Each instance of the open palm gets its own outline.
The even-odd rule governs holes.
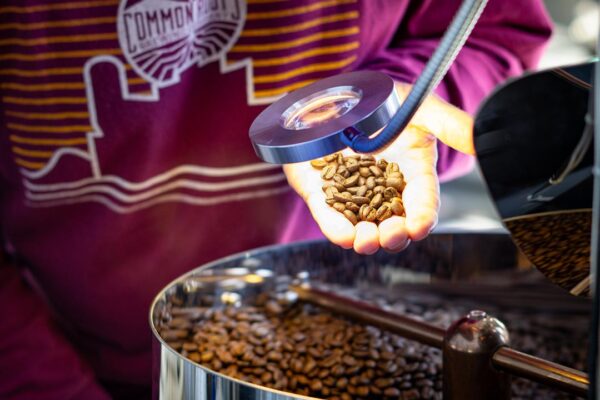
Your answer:
[[[345,248],[354,248],[358,253],[371,254],[382,248],[391,251],[399,251],[407,247],[411,240],[422,240],[436,226],[440,204],[439,183],[436,170],[437,156],[437,138],[454,148],[472,154],[472,120],[467,114],[434,96],[430,96],[413,119],[411,123],[393,143],[375,156],[398,164],[406,182],[406,186],[402,194],[406,217],[393,216],[377,225],[373,222],[361,221],[355,226],[341,213],[332,208],[325,202],[326,196],[322,189],[323,181],[318,170],[314,169],[308,162],[284,165],[284,170],[290,184],[306,202],[314,218],[327,238],[334,243]],[[409,89],[409,85],[397,84],[399,93],[402,98]],[[352,154],[348,149],[343,153]]]

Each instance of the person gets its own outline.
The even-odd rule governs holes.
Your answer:
[[[491,1],[445,79],[398,140],[383,154],[399,161],[408,182],[404,194],[407,219],[394,218],[378,228],[365,222],[355,228],[323,205],[313,175],[303,173],[306,163],[286,167],[289,187],[280,167],[258,162],[246,134],[252,121],[265,106],[286,93],[318,79],[345,71],[367,69],[385,72],[397,81],[399,93],[404,95],[425,64],[459,5],[459,1],[359,0],[188,0],[184,1],[152,0],[6,0],[0,5],[1,213],[3,257],[0,269],[0,399],[69,399],[148,398],[151,381],[151,335],[146,316],[153,296],[172,279],[209,260],[262,245],[322,236],[319,229],[334,243],[369,255],[381,247],[395,252],[426,236],[435,224],[439,202],[438,179],[449,180],[466,172],[472,167],[471,115],[483,97],[502,81],[535,66],[552,29],[541,1]]]

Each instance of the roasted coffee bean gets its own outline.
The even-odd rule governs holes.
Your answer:
[[[321,172],[321,176],[322,178],[327,180],[332,179],[335,174],[336,170],[336,169],[334,166],[328,165],[324,167]]]
[[[375,177],[371,176],[369,176],[366,181],[366,185],[368,190],[372,190],[374,189],[376,185],[375,181]]]
[[[399,197],[399,193],[398,192],[395,188],[391,187],[387,187],[384,191],[383,194],[385,199],[387,200],[391,200],[392,198]]]
[[[374,165],[373,165],[369,167],[369,169],[374,177],[379,177],[383,176],[383,172],[378,166]]]
[[[334,195],[334,193],[338,193],[339,192],[337,188],[330,186],[325,189],[326,198],[329,199],[333,199]]]
[[[371,172],[368,167],[360,167],[359,169],[359,173],[361,177],[365,178],[370,177],[371,173]]]
[[[394,162],[390,162],[392,163],[388,163],[385,170],[387,175],[389,176],[390,175],[393,173],[401,171],[400,170],[398,164]]]
[[[346,207],[344,203],[337,202],[333,204],[333,208],[340,212],[343,212],[346,208]],[[352,203],[351,203],[349,204],[354,204]]]
[[[359,168],[359,165],[357,160],[355,159],[347,159],[345,163],[347,170],[352,173],[356,172]]]
[[[345,165],[338,165],[336,172],[338,174],[345,178],[348,178],[350,175],[350,170],[349,172]]]
[[[338,153],[334,153],[323,157],[324,161],[328,162],[329,163],[337,160]]]
[[[173,341],[178,339],[182,339],[188,336],[189,332],[188,330],[182,329],[168,329],[170,330],[165,330],[161,332],[161,335],[165,341]]]
[[[351,202],[352,202],[360,206],[360,205],[367,204],[370,202],[369,198],[365,196],[366,197],[360,196],[352,196],[351,198]]]
[[[355,225],[358,223],[358,220],[356,216],[353,212],[349,210],[345,210],[343,213],[346,218]]]
[[[321,169],[328,165],[328,162],[323,159],[316,159],[311,161],[311,165],[312,167],[317,169]]]
[[[359,176],[358,174],[354,174],[343,181],[342,184],[347,188],[351,187],[356,186],[358,182]]]
[[[386,180],[386,184],[389,188],[390,187],[394,188],[399,191],[402,190],[404,181],[400,178],[389,178],[389,176]]]
[[[371,207],[378,208],[380,207],[383,201],[383,195],[380,193],[376,193],[378,194],[375,194],[369,204]]]
[[[334,182],[342,185],[346,186],[345,184],[346,178],[341,175],[337,173],[335,174],[334,174],[332,178]]]
[[[384,396],[389,397],[397,397],[401,395],[401,393],[399,389],[393,387],[389,387],[384,390]],[[404,397],[403,398],[404,400]]]
[[[401,199],[397,197],[393,198],[392,198],[390,202],[390,206],[389,206],[392,211],[394,215],[401,216],[403,216],[405,211],[404,208],[403,204]]]
[[[356,214],[357,213],[359,212],[360,208],[360,206],[353,202],[348,202],[345,204],[345,208],[351,211]],[[343,210],[342,211],[343,213]]]
[[[344,203],[351,201],[352,201],[352,196],[350,193],[346,192],[341,192],[343,193],[333,193],[333,197],[336,201]]]
[[[377,220],[380,222],[385,221],[383,220],[387,219],[392,216],[392,212],[390,208],[386,205],[382,205],[377,211]]]

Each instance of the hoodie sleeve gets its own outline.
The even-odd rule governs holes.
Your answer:
[[[497,85],[512,76],[516,76],[536,67],[551,33],[551,23],[541,0],[489,0],[488,4],[472,33],[443,81],[436,90],[437,94],[473,115],[480,102]],[[397,1],[364,1],[362,15],[371,15],[371,39],[386,40],[387,46],[377,48],[363,58],[361,68],[378,70],[387,73],[399,82],[414,83],[439,42],[461,2],[457,0],[440,1],[428,0],[414,1],[399,15]],[[472,157],[457,152],[440,143],[439,148],[438,170],[441,180],[449,180],[470,171],[474,161]],[[401,21],[397,30],[386,38],[385,32],[378,30],[376,21],[381,20],[379,26],[392,26],[393,20]]]
[[[0,325],[0,399],[57,399],[108,400],[109,396],[95,381],[92,371],[80,358],[55,325],[50,311],[39,296],[24,282],[18,269],[8,263],[0,261],[0,314],[2,318]]]

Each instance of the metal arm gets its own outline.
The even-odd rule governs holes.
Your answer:
[[[367,135],[353,132],[345,132],[340,135],[343,142],[357,152],[362,153],[369,153],[377,151],[385,147],[397,137],[408,124],[418,108],[427,97],[443,78],[465,42],[486,5],[487,0],[464,0],[462,4],[435,51],[400,108],[383,131],[373,138],[369,138]]]

